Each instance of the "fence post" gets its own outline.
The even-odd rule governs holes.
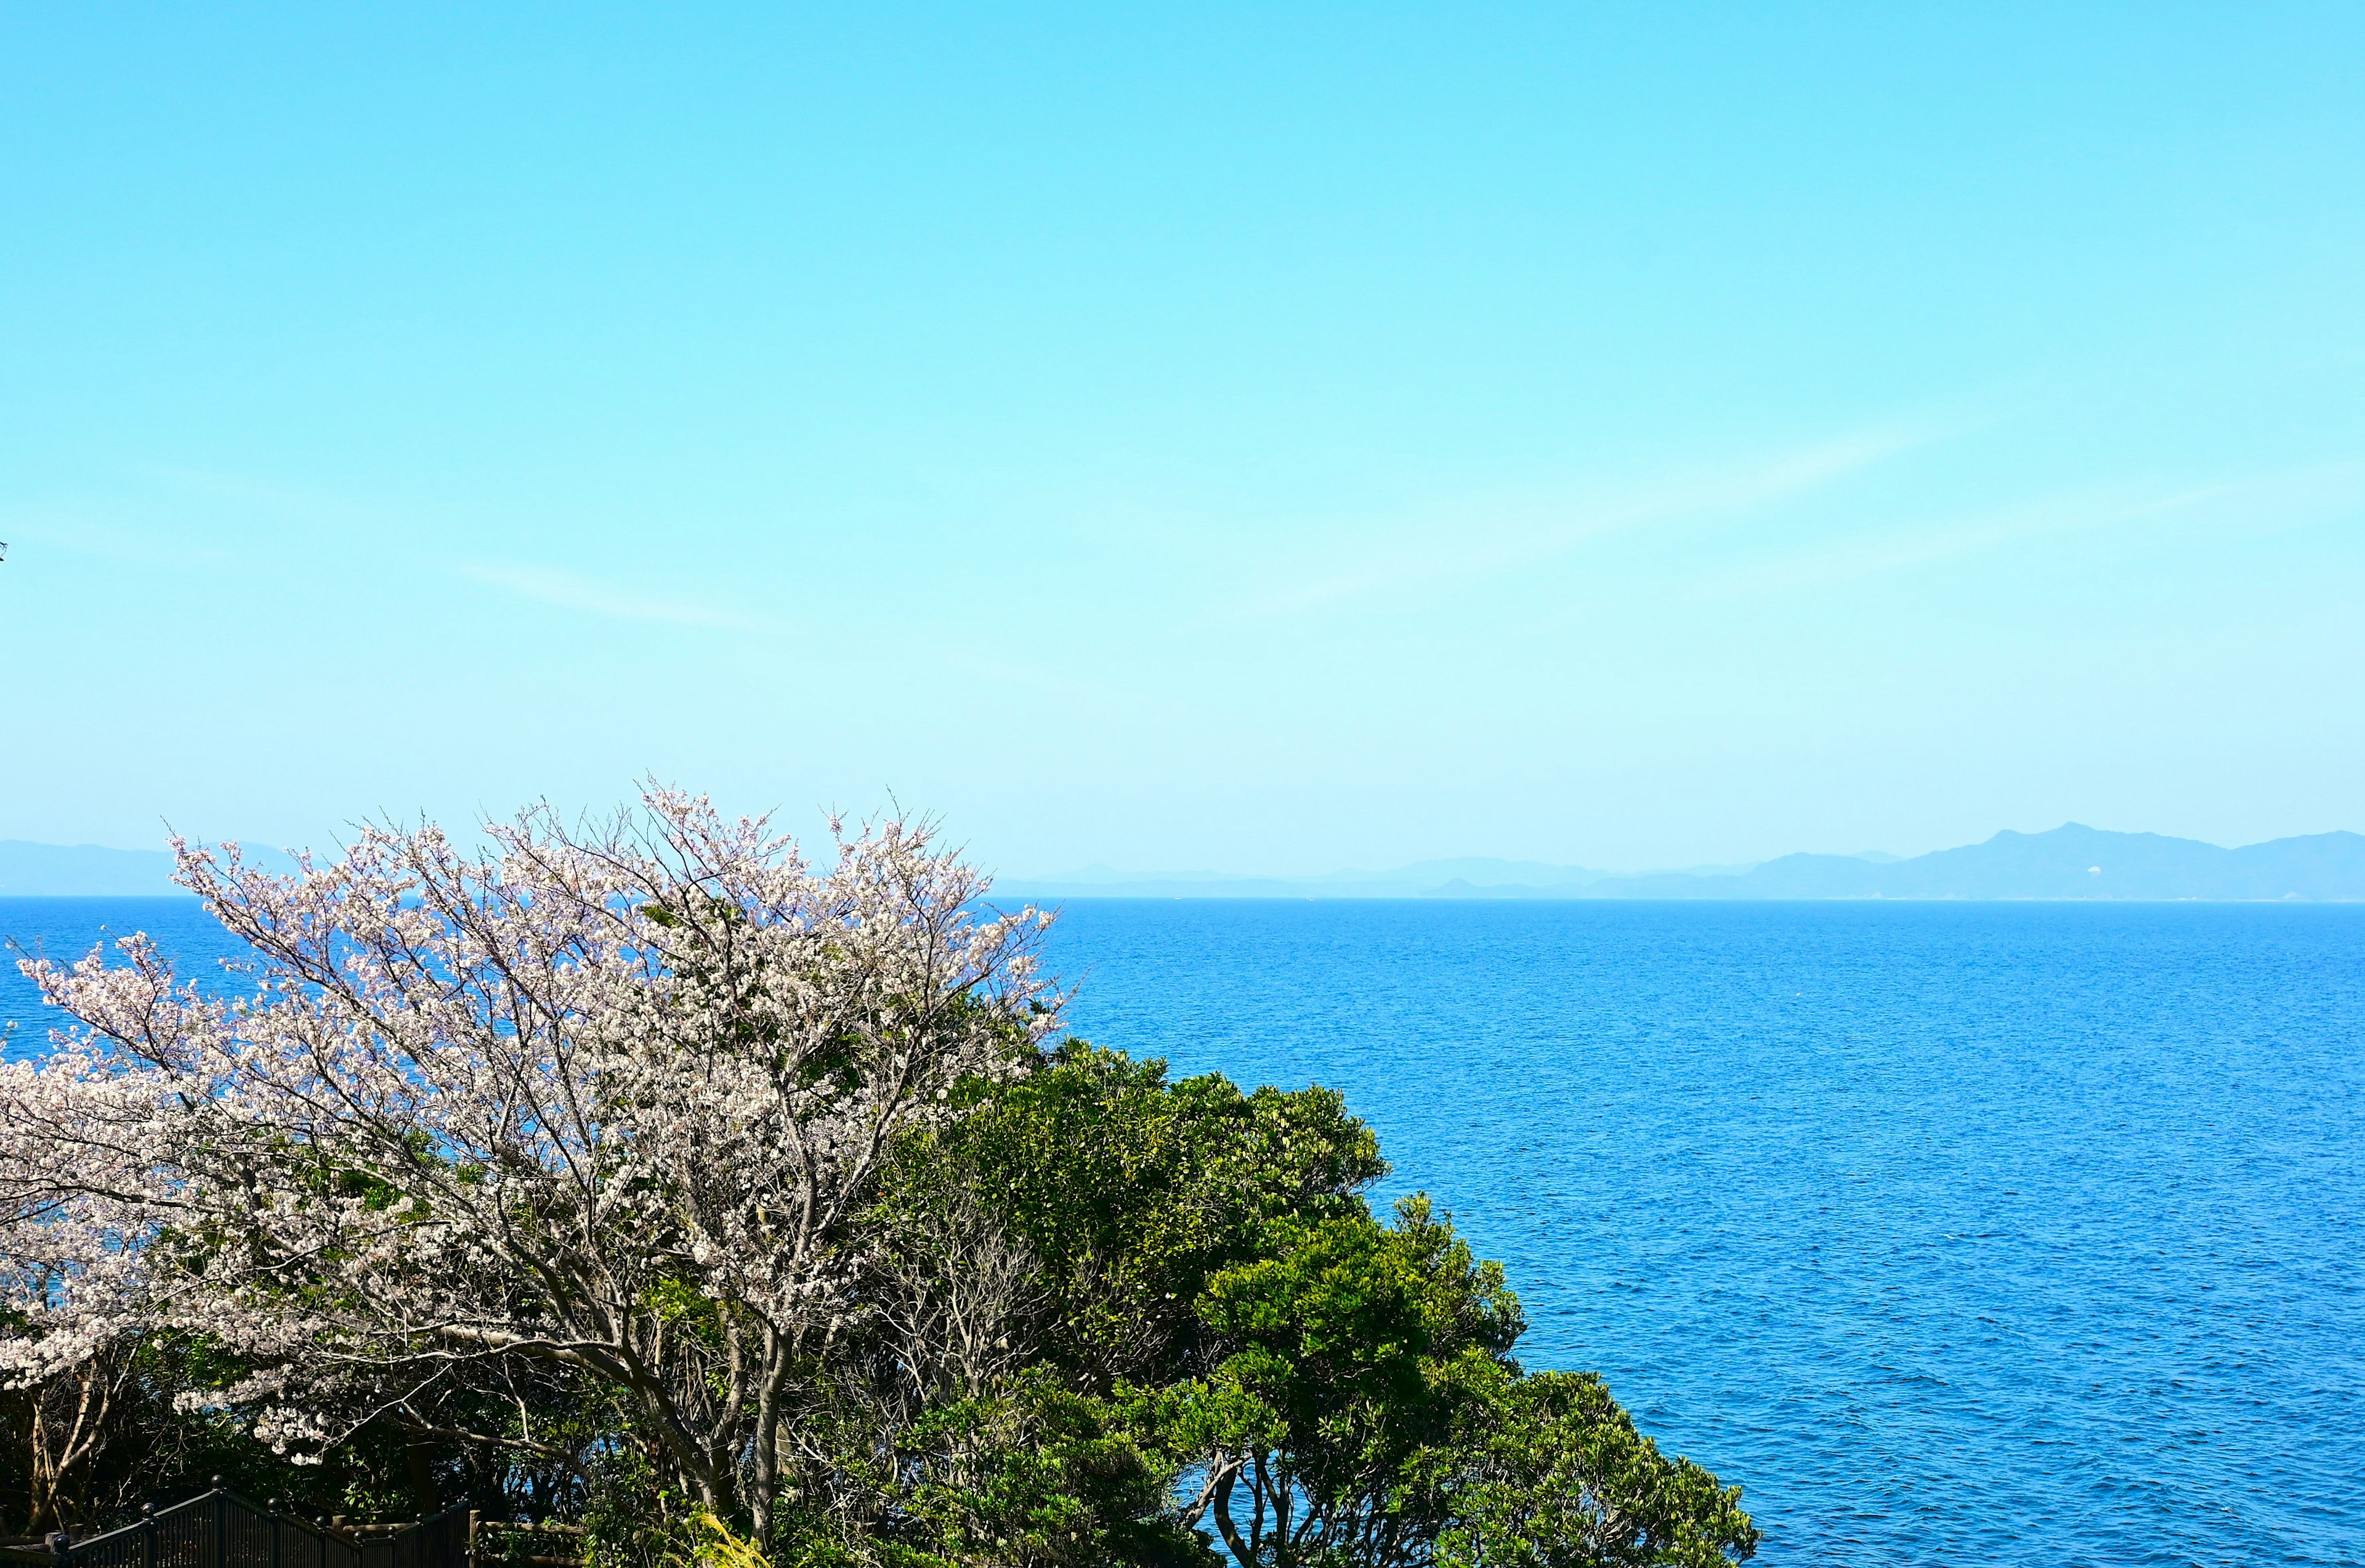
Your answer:
[[[155,1540],[154,1507],[152,1503],[143,1503],[141,1509],[141,1568],[155,1568]]]
[[[212,1562],[213,1568],[229,1568],[228,1540],[229,1526],[229,1493],[223,1477],[216,1474],[213,1478],[214,1495],[214,1550]]]
[[[271,1514],[271,1556],[270,1568],[283,1568],[282,1518],[275,1507]]]

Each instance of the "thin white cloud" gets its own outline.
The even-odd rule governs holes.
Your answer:
[[[1550,559],[1592,540],[1629,529],[1686,521],[1740,512],[1817,488],[1863,470],[1880,461],[1960,432],[1961,428],[1900,424],[1877,427],[1785,453],[1758,465],[1703,478],[1672,481],[1554,509],[1562,514],[1544,525],[1488,542],[1473,537],[1480,531],[1453,519],[1448,538],[1433,535],[1378,554],[1351,570],[1260,590],[1232,606],[1227,618],[1257,618],[1301,612],[1392,589],[1496,577]]]
[[[695,600],[653,596],[609,585],[564,569],[535,566],[490,563],[463,563],[454,568],[458,575],[548,605],[620,620],[734,631],[756,631],[769,629],[774,622],[729,607]]]
[[[1859,579],[2039,536],[2154,521],[2195,524],[2254,533],[2281,532],[2353,513],[2365,504],[2365,464],[2318,465],[2179,489],[2124,485],[2087,488],[2045,497],[1948,522],[1891,529],[1767,558],[1709,579],[1699,589],[1704,597],[1744,596],[1825,586]]]

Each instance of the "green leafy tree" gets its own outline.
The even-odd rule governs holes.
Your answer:
[[[1395,1227],[1379,1226],[1366,1215],[1274,1226],[1268,1257],[1228,1270],[1212,1281],[1199,1305],[1203,1319],[1230,1350],[1211,1375],[1177,1391],[1176,1428],[1205,1467],[1208,1501],[1227,1545],[1242,1562],[1410,1562],[1443,1524],[1444,1491],[1420,1483],[1470,1424],[1470,1414],[1518,1374],[1507,1357],[1524,1323],[1497,1264],[1475,1262],[1466,1245],[1418,1198],[1400,1204]]]
[[[1594,1377],[1523,1372],[1510,1353],[1525,1324],[1498,1265],[1482,1261],[1423,1198],[1407,1200],[1382,1225],[1361,1195],[1385,1170],[1371,1134],[1328,1091],[1244,1092],[1218,1076],[1169,1081],[1162,1065],[1069,1041],[1045,1069],[1018,1081],[973,1089],[967,1116],[906,1140],[879,1204],[881,1232],[901,1238],[878,1260],[880,1314],[819,1414],[797,1493],[808,1500],[779,1543],[784,1562],[899,1564],[1214,1563],[1216,1541],[1236,1562],[1257,1565],[1714,1564],[1748,1557],[1758,1538],[1732,1490],[1690,1462],[1663,1458]]]
[[[1740,1493],[1690,1460],[1662,1456],[1594,1373],[1541,1372],[1501,1383],[1466,1413],[1463,1428],[1430,1484],[1450,1499],[1433,1552],[1437,1568],[1560,1568],[1564,1565],[1664,1564],[1680,1568],[1710,1568],[1753,1553],[1760,1534],[1740,1505]]]

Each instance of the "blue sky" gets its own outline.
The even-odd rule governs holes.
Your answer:
[[[354,818],[615,801],[646,770],[744,807],[928,807],[987,863],[1017,875],[1090,864],[1291,872],[1478,853],[1623,868],[1948,844],[2075,820],[2233,842],[2365,824],[2365,12],[2355,6],[2002,6],[843,9],[345,8],[0,8],[0,837],[148,846],[162,829],[319,844]]]

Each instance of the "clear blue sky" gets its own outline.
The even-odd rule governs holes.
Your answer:
[[[1120,866],[1296,872],[1482,853],[1624,868],[1878,847],[1906,853],[2068,819],[2237,842],[2365,822],[2365,6],[1035,8],[697,8],[6,6],[0,34],[0,837],[153,845],[164,816],[201,834],[320,843],[356,816],[614,801],[646,769],[742,806],[925,805],[1005,873]]]

